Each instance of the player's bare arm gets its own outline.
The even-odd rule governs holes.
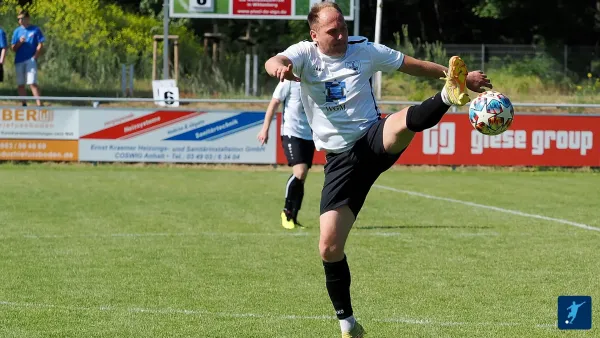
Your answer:
[[[267,144],[268,140],[268,134],[272,120],[274,114],[278,107],[281,102],[279,99],[273,98],[269,104],[265,115],[265,119],[263,123],[263,127],[257,136],[257,138],[261,145]]]
[[[445,76],[444,72],[447,72],[447,67],[431,62],[417,59],[409,56],[405,56],[402,66],[398,70],[409,75],[421,77],[426,77],[441,78]],[[477,70],[468,73],[466,83],[469,89],[476,92],[482,92],[486,90],[483,88],[493,88],[490,80],[488,79],[486,74],[481,71]]]
[[[23,35],[16,44],[12,44],[11,46],[11,50],[14,52],[16,52],[21,46],[25,41],[25,37]]]
[[[41,53],[43,47],[43,43],[41,42],[39,42],[34,55],[33,57],[36,61],[38,59]]]
[[[281,55],[277,55],[270,58],[265,64],[265,68],[268,74],[273,77],[278,78],[282,82],[286,79],[292,81],[300,81],[300,79],[293,74],[293,65],[290,59],[285,56]]]

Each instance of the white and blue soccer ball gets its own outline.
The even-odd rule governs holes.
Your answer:
[[[469,119],[474,128],[481,133],[485,135],[498,135],[509,129],[514,119],[514,109],[512,104],[506,95],[495,91],[487,91],[478,95],[475,99],[471,101],[469,109]]]

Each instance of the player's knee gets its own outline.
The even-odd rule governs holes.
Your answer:
[[[295,177],[302,181],[303,181],[306,179],[308,172],[308,166],[305,164],[298,164],[293,167],[293,173]]]
[[[407,130],[406,119],[407,110],[405,109],[401,111],[388,116],[384,126],[384,133],[390,133],[396,135],[400,134],[402,132]]]
[[[321,236],[319,243],[319,250],[321,258],[324,261],[331,262],[335,262],[343,259],[344,255],[344,247],[343,243],[339,243],[336,240],[336,236],[329,237],[325,236]]]
[[[320,255],[322,260],[328,262],[335,262],[343,259],[344,255],[343,247],[333,243],[329,243],[322,241],[319,244],[319,249]]]
[[[385,150],[389,153],[394,154],[398,153],[407,147],[414,136],[414,132],[407,128],[406,119],[407,109],[405,109],[388,117],[384,126],[383,141]]]

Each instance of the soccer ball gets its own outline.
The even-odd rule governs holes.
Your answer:
[[[508,97],[501,93],[494,91],[487,91],[480,94],[470,103],[469,112],[469,119],[474,128],[484,135],[499,135],[508,129],[513,121],[514,117],[514,109]]]

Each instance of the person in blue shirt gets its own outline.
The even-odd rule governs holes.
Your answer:
[[[0,29],[0,82],[3,82],[4,78],[4,72],[3,65],[5,60],[7,44],[7,40],[5,31],[1,28]]]
[[[30,24],[30,17],[28,11],[21,11],[18,16],[20,26],[14,30],[11,44],[11,48],[15,53],[15,68],[18,87],[18,92],[20,96],[26,96],[27,94],[25,87],[26,84],[30,86],[32,92],[35,98],[40,96],[40,90],[37,81],[37,60],[42,50],[45,39],[39,27]],[[41,101],[36,99],[37,106],[41,106]],[[25,107],[26,103],[24,100],[23,104]]]

